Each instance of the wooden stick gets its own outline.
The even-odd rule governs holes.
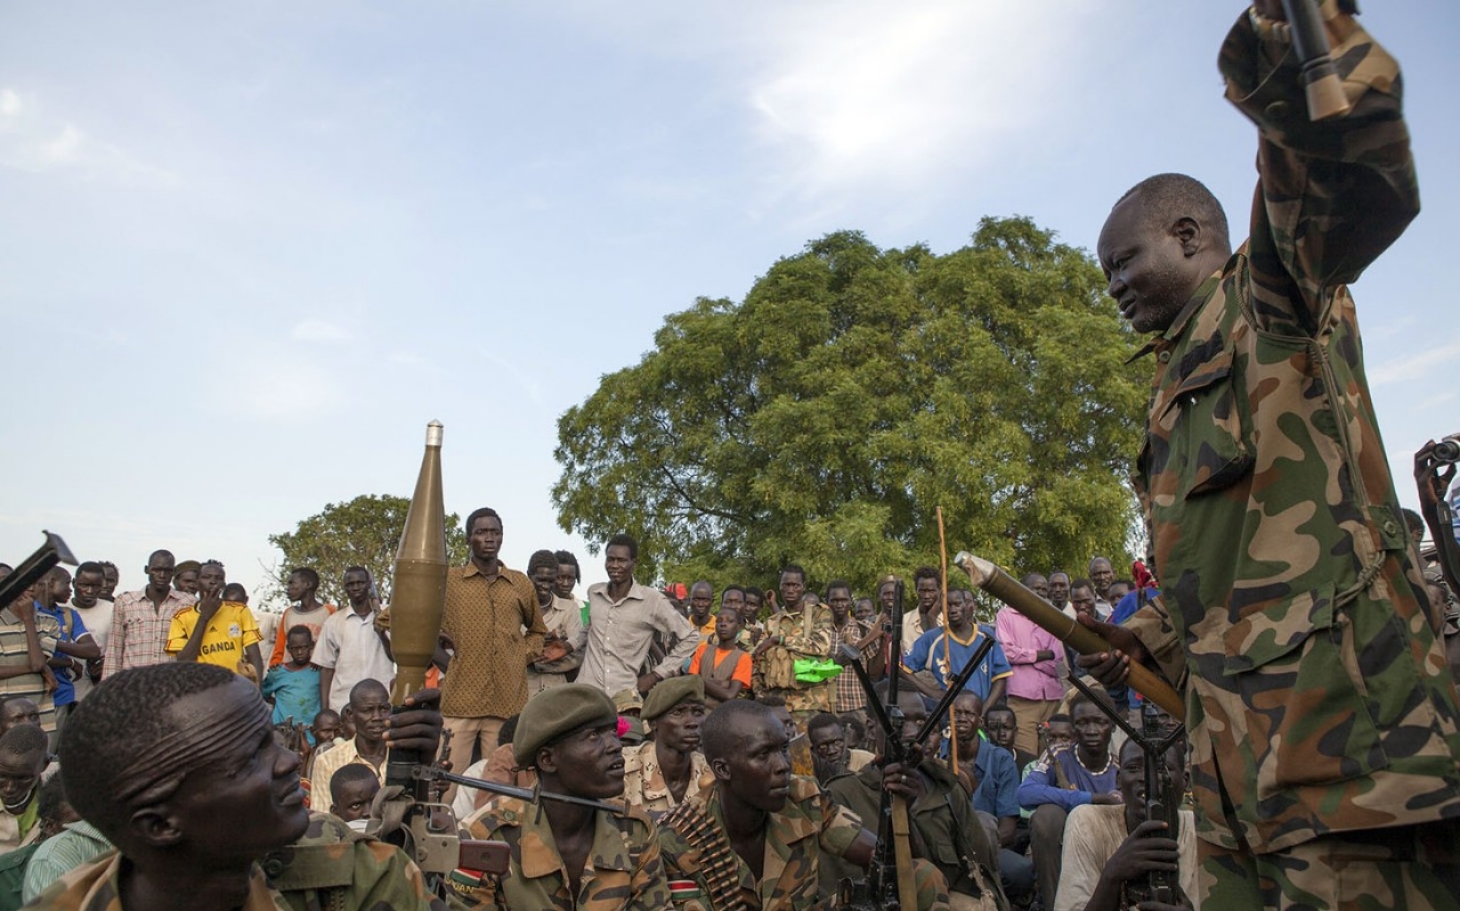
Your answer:
[[[942,506],[936,506],[936,513],[940,545],[941,587],[942,602],[944,614],[944,632],[943,639],[946,664],[948,669],[946,674],[951,675],[953,671],[951,657],[951,647],[949,635],[950,625],[947,617],[948,593],[948,563],[944,520]],[[950,750],[951,768],[956,774],[959,768],[958,763],[956,728],[950,738]],[[952,711],[950,706],[950,727],[952,727]]]

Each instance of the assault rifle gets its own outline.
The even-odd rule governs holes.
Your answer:
[[[1174,723],[1169,728],[1161,723],[1162,716],[1156,705],[1147,698],[1142,704],[1142,723],[1139,731],[1101,696],[1072,674],[1068,679],[1140,747],[1145,757],[1145,811],[1147,820],[1159,820],[1166,823],[1165,837],[1179,838],[1179,804],[1181,795],[1177,793],[1165,760],[1166,752],[1185,735],[1184,724]],[[1177,904],[1178,875],[1168,871],[1150,871],[1143,882],[1126,883],[1126,892],[1131,908],[1144,901]]]
[[[884,629],[892,639],[886,708],[878,697],[861,655],[852,647],[844,644],[835,660],[854,671],[866,696],[868,709],[884,736],[884,760],[912,769],[922,760],[921,747],[993,646],[995,640],[987,635],[952,682],[909,744],[903,739],[904,716],[897,702],[901,671],[901,638],[904,597],[904,583],[896,581],[890,629],[884,619]],[[916,908],[910,842],[910,823],[905,802],[885,789],[881,790],[877,848],[865,882],[842,881],[837,906],[845,911],[912,911]]]

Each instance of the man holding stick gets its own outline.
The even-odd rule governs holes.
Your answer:
[[[1157,175],[1117,201],[1097,248],[1113,296],[1136,330],[1151,333],[1156,373],[1147,436],[1136,470],[1164,594],[1119,627],[1081,618],[1116,647],[1078,660],[1102,682],[1118,686],[1137,661],[1184,685],[1202,866],[1198,889],[1202,908],[1451,908],[1460,907],[1460,781],[1456,694],[1401,516],[1367,390],[1353,302],[1345,287],[1401,233],[1419,208],[1396,62],[1357,25],[1349,3],[1323,3],[1326,28],[1351,111],[1322,121],[1309,120],[1285,8],[1313,7],[1311,2],[1260,0],[1233,27],[1219,56],[1228,96],[1259,128],[1259,181],[1249,242],[1231,254],[1222,208],[1201,183],[1180,175]]]

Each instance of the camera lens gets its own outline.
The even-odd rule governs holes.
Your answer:
[[[1452,439],[1446,439],[1436,444],[1432,451],[1434,457],[1437,461],[1453,463],[1460,462],[1460,441]]]

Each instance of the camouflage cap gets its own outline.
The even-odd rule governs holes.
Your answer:
[[[705,697],[703,678],[697,674],[674,677],[658,682],[649,692],[644,701],[640,717],[646,721],[654,720],[682,702],[704,703]]]
[[[587,684],[567,684],[542,691],[531,699],[522,710],[512,742],[514,758],[519,765],[532,767],[538,750],[555,739],[587,725],[616,724],[618,716],[612,701],[600,690]]]
[[[197,572],[202,568],[200,562],[195,560],[185,560],[174,564],[174,576],[190,571]]]
[[[643,699],[636,689],[624,689],[613,696],[613,701],[616,711],[620,714],[637,713],[642,710],[644,703]]]

